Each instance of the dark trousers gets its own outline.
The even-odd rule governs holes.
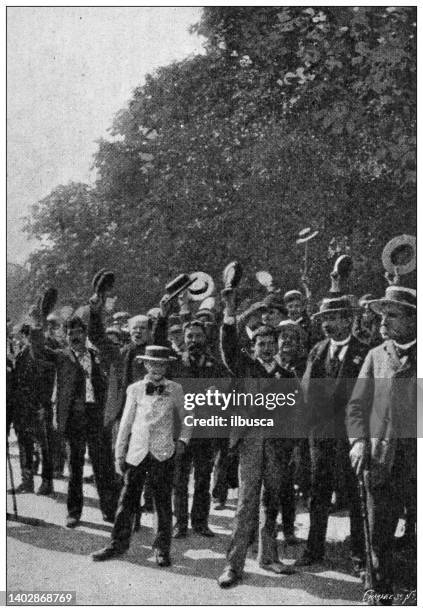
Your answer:
[[[337,453],[345,453],[348,460],[348,443],[346,439],[342,445],[340,440],[330,439],[311,439],[310,443],[311,475],[310,526],[307,545],[308,552],[313,556],[319,558],[324,556],[325,544],[328,520],[330,510],[332,493],[336,482]],[[352,556],[364,560],[364,538],[357,479],[350,466],[345,475],[345,485],[350,515],[351,549]]]
[[[365,471],[364,476],[372,551],[373,563],[375,570],[377,583],[375,586],[380,592],[390,588],[395,575],[393,564],[394,539],[399,515],[402,511],[404,504],[404,489],[410,487],[410,482],[414,483],[412,488],[416,494],[417,488],[414,477],[416,468],[416,456],[415,452],[416,446],[416,440],[403,439],[397,441],[397,447],[393,466],[391,471],[385,479],[374,478]]]
[[[100,407],[95,404],[86,404],[83,409],[73,411],[69,417],[66,433],[69,443],[70,450],[69,467],[69,478],[67,507],[69,516],[79,518],[82,512],[83,502],[83,472],[86,448],[88,445],[88,451],[91,462],[99,498],[99,503],[102,513],[113,516],[116,509],[117,499],[117,490],[111,446],[107,444],[107,440],[103,434],[103,412]]]
[[[153,548],[165,554],[169,554],[172,534],[172,506],[171,499],[174,468],[174,457],[164,461],[159,461],[149,453],[138,466],[128,465],[124,475],[124,484],[120,496],[112,534],[112,546],[121,551],[127,550],[129,546],[134,516],[139,507],[140,497],[148,473],[148,475],[153,495],[157,517],[157,528]]]
[[[53,477],[52,448],[52,418],[51,405],[34,410],[30,424],[22,424],[17,427],[17,433],[19,449],[20,462],[22,473],[23,481],[28,481],[32,480],[34,464],[34,457],[35,443],[38,442],[41,448],[42,476],[43,481],[52,481]]]
[[[281,491],[280,506],[282,514],[282,520],[283,532],[285,536],[292,535],[294,534],[294,528],[296,512],[296,508],[294,484],[294,474],[295,466],[290,460],[286,468],[286,476],[283,477],[283,485]]]
[[[214,441],[213,445],[215,457],[214,466],[212,488],[212,495],[213,499],[223,504],[226,502],[229,488],[237,488],[238,484],[237,472],[238,470],[238,457],[236,452],[229,452],[229,439],[225,438],[219,438]]]
[[[176,523],[179,528],[186,529],[188,525],[188,486],[190,473],[192,464],[194,467],[194,493],[191,511],[191,524],[194,529],[208,524],[208,520],[210,507],[210,486],[211,474],[213,466],[213,441],[208,439],[192,439],[188,444],[185,452],[176,458],[175,466],[174,489],[174,513],[176,517]]]

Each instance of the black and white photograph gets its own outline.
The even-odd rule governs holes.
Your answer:
[[[417,3],[395,5],[310,5],[5,6],[6,186],[6,347],[4,499],[6,508],[5,605],[66,606],[330,606],[387,605],[417,606],[417,461],[419,436],[417,358]]]

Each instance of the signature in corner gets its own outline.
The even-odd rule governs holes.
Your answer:
[[[416,590],[403,590],[399,592],[395,593],[388,593],[378,592],[373,589],[370,589],[364,592],[363,598],[363,602],[375,605],[382,602],[387,602],[389,601],[396,605],[416,605],[417,599]]]

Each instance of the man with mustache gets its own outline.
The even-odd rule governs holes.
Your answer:
[[[191,438],[184,453],[175,458],[174,495],[173,499],[176,521],[173,538],[186,538],[188,529],[188,486],[191,467],[194,466],[194,492],[191,510],[191,525],[194,532],[205,537],[213,537],[214,533],[210,529],[208,525],[211,498],[210,493],[210,483],[213,466],[214,442],[212,437],[196,437],[194,428]],[[210,352],[204,322],[195,319],[184,323],[184,342],[185,350],[178,356],[171,369],[171,378],[177,380],[183,380],[184,392],[200,392],[204,393],[213,381],[225,376],[225,371]],[[166,330],[170,304],[162,300],[161,305],[161,314],[158,320],[155,332],[159,337],[166,337]],[[203,408],[195,407],[196,417],[200,410],[207,415],[207,406]]]
[[[417,397],[417,352],[416,329],[417,322],[416,291],[407,287],[389,286],[383,298],[369,302],[370,309],[381,317],[380,333],[385,342],[369,351],[362,367],[347,408],[346,427],[350,443],[350,457],[353,469],[364,482],[369,523],[371,553],[373,569],[374,591],[389,600],[394,591],[395,569],[393,565],[393,552],[397,522],[405,503],[411,520],[408,526],[415,543],[417,447],[416,443]],[[370,584],[364,584],[365,591],[370,588]]]
[[[364,567],[364,540],[357,480],[349,466],[348,457],[348,442],[345,429],[345,411],[356,379],[368,348],[351,335],[355,311],[348,296],[323,298],[319,312],[312,316],[314,320],[320,320],[322,329],[326,339],[316,344],[310,352],[303,380],[304,397],[309,415],[309,437],[311,464],[311,481],[310,526],[306,549],[301,558],[296,561],[296,566],[308,566],[322,561],[324,557],[326,534],[332,494],[335,487],[336,473],[336,466],[341,463],[346,466],[345,483],[350,513],[352,559],[355,573],[360,573]]]
[[[69,476],[67,506],[68,514],[66,526],[72,529],[79,524],[83,506],[83,474],[85,451],[87,446],[92,465],[102,513],[105,521],[113,522],[117,501],[117,489],[114,476],[113,461],[110,447],[104,443],[103,430],[104,404],[107,385],[96,353],[87,346],[87,329],[81,318],[74,316],[67,321],[66,326],[67,347],[63,349],[52,349],[46,346],[42,326],[45,322],[40,313],[34,313],[34,324],[31,330],[31,343],[35,359],[45,360],[55,365],[57,376],[57,423],[59,431],[65,435],[70,445]]]

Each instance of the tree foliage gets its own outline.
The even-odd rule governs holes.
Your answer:
[[[312,286],[318,298],[328,289],[329,243],[334,238],[347,243],[357,264],[356,292],[384,289],[380,253],[387,240],[400,232],[415,232],[416,16],[414,8],[360,7],[207,7],[194,30],[207,38],[206,53],[159,69],[135,90],[127,106],[116,115],[108,140],[100,140],[94,163],[99,175],[94,186],[72,184],[58,188],[34,207],[27,231],[47,240],[45,247],[31,256],[32,290],[53,282],[76,301],[82,298],[94,270],[108,265],[117,271],[122,305],[134,311],[151,307],[162,293],[164,284],[177,272],[203,269],[219,279],[223,266],[234,257],[243,260],[251,286],[256,269],[269,269],[286,290],[299,284],[302,254],[294,243],[297,231],[308,224],[320,229],[319,237],[311,246],[313,259]]]

